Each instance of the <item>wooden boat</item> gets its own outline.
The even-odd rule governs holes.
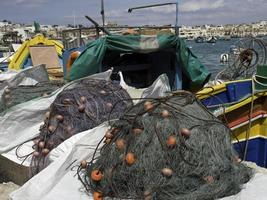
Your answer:
[[[267,167],[267,96],[266,87],[263,87],[264,83],[260,85],[253,79],[248,79],[242,80],[228,82],[215,86],[205,88],[198,92],[197,95],[201,102],[214,114],[224,121],[232,131],[232,143],[242,159],[254,162],[258,165],[263,167]]]

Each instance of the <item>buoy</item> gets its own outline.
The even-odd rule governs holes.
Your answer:
[[[75,51],[71,53],[67,61],[66,69],[67,73],[68,75],[71,70],[71,67],[74,62],[80,54],[82,52],[76,51]]]
[[[221,54],[220,58],[220,62],[225,63],[226,61],[227,63],[229,59],[229,55],[226,53],[222,54]]]

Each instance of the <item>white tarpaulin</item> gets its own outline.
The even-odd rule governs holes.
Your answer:
[[[119,72],[120,80],[120,85],[128,92],[132,99],[133,98],[157,98],[166,96],[166,93],[171,92],[171,89],[169,83],[168,76],[165,74],[160,75],[153,83],[150,87],[146,88],[138,89],[127,85],[124,80],[123,76],[121,72]],[[134,103],[137,103],[138,101],[139,100],[134,100]]]
[[[14,70],[10,70],[10,71],[0,73],[0,82],[2,82],[10,79],[14,77],[18,74],[18,72]]]
[[[83,190],[83,186],[75,175],[77,172],[77,167],[73,166],[78,166],[80,161],[84,159],[90,160],[93,156],[94,150],[108,128],[107,124],[103,124],[93,129],[78,134],[72,137],[61,144],[55,150],[51,151],[52,156],[56,160],[53,162],[46,168],[27,182],[19,189],[11,194],[11,198],[14,200],[70,200],[88,199],[87,195]]]

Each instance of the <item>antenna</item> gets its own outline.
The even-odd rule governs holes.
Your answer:
[[[74,9],[73,11],[73,15],[74,25],[73,23],[75,29],[76,25],[76,14]]]

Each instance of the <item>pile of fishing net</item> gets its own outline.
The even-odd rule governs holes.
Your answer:
[[[45,65],[41,65],[25,69],[19,72],[6,72],[2,74],[2,78],[4,78],[4,82],[0,82],[0,113],[15,105],[26,102],[39,97],[48,95],[50,94],[63,85],[63,81],[54,82],[56,81],[50,81],[47,73]]]
[[[184,92],[182,91],[173,96],[168,97],[161,99],[155,99],[147,100],[129,108],[121,118],[111,123],[111,127],[105,135],[103,139],[105,144],[96,148],[93,158],[88,162],[82,160],[78,170],[79,177],[88,192],[93,194],[95,200],[101,200],[107,197],[116,199],[161,200],[168,200],[172,199],[181,200],[207,200],[214,199],[238,193],[241,189],[243,184],[247,182],[251,177],[252,171],[241,163],[237,155],[232,148],[230,137],[230,131],[225,125],[206,110],[191,93]]]
[[[35,85],[23,85],[6,87],[4,91],[4,94],[0,102],[0,112],[2,112],[7,109],[18,104],[29,101],[35,98],[48,95],[60,88],[63,84],[63,83],[43,82],[42,83],[38,83]]]
[[[106,121],[119,118],[127,107],[132,105],[132,101],[122,101],[125,99],[130,99],[130,97],[126,91],[118,84],[108,81],[89,78],[75,82],[75,85],[71,85],[66,88],[56,97],[55,101],[51,104],[50,109],[45,115],[44,123],[40,128],[40,134],[34,141],[35,145],[33,146],[34,150],[31,165],[31,173],[34,175],[47,166],[48,163],[47,154],[65,140],[74,135],[83,131],[91,129]]]

